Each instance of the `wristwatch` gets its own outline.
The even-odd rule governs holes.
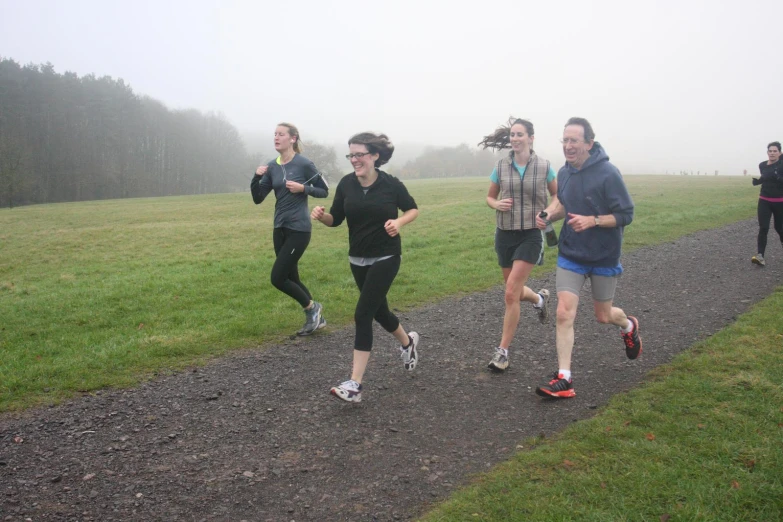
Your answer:
[[[594,217],[595,221],[595,225],[596,227],[600,227],[600,220],[599,216],[596,216]]]

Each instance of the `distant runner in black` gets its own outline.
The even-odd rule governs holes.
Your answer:
[[[325,198],[328,194],[328,184],[312,162],[301,154],[301,141],[298,129],[290,123],[280,123],[275,129],[274,146],[279,156],[265,166],[259,166],[251,183],[251,191],[254,203],[260,204],[272,190],[276,198],[274,219],[273,242],[276,258],[272,268],[271,279],[273,286],[294,299],[302,306],[305,316],[304,327],[296,334],[305,336],[326,325],[321,304],[313,300],[310,292],[299,278],[298,263],[310,242],[312,226],[309,216],[308,197]]]
[[[766,250],[767,240],[771,220],[774,215],[774,228],[780,239],[783,247],[783,166],[780,159],[781,151],[781,143],[776,141],[770,143],[767,147],[768,160],[759,164],[760,178],[752,178],[753,185],[761,185],[757,209],[759,228],[757,240],[757,253],[750,261],[762,267],[766,264],[764,256]]]

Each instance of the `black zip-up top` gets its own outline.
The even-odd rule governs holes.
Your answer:
[[[398,218],[398,210],[407,211],[418,207],[400,180],[376,168],[379,178],[369,187],[361,187],[355,172],[344,176],[337,186],[332,206],[329,212],[333,218],[332,227],[338,226],[347,219],[349,234],[349,256],[362,257],[380,257],[392,255],[401,255],[401,241],[399,233],[396,237],[389,236],[384,227],[388,220]]]
[[[774,163],[769,165],[766,161],[759,163],[760,179],[753,178],[753,185],[757,185],[761,184],[760,196],[771,198],[783,198],[783,161],[780,159]]]

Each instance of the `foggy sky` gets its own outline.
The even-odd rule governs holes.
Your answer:
[[[269,133],[269,155],[276,122],[293,121],[306,139],[344,144],[353,133],[366,130],[386,132],[399,147],[406,143],[445,146],[476,143],[510,115],[531,119],[536,128],[535,150],[558,166],[564,161],[558,140],[565,122],[571,116],[587,117],[610,157],[625,174],[687,170],[724,174],[757,173],[757,164],[766,158],[766,143],[783,139],[781,104],[783,82],[781,10],[779,1],[660,1],[637,5],[637,1],[510,1],[474,2],[399,0],[385,2],[325,0],[261,1],[174,0],[122,2],[111,0],[0,0],[0,56],[25,64],[51,62],[58,73],[107,75],[125,80],[135,92],[156,98],[171,108],[195,108],[224,114],[243,134]]]

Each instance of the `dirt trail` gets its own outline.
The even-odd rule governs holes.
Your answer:
[[[361,405],[345,405],[328,396],[328,388],[349,376],[353,328],[331,331],[286,345],[229,356],[200,369],[160,379],[127,391],[105,391],[56,407],[33,410],[20,417],[0,416],[0,520],[113,520],[382,521],[411,519],[470,479],[471,475],[508,458],[524,438],[559,431],[570,423],[590,416],[613,395],[636,386],[650,369],[668,361],[700,339],[713,334],[772,291],[783,279],[783,250],[771,236],[766,269],[751,264],[757,224],[746,221],[623,256],[626,272],[618,287],[616,303],[640,320],[645,351],[638,361],[627,361],[616,328],[595,323],[586,294],[577,319],[574,369],[576,399],[544,402],[532,392],[556,366],[553,324],[540,326],[531,308],[525,305],[507,374],[495,375],[484,369],[500,336],[503,312],[502,288],[445,301],[403,314],[405,326],[422,333],[421,362],[415,373],[405,373],[390,335],[378,331]],[[554,274],[530,284],[554,290]]]

